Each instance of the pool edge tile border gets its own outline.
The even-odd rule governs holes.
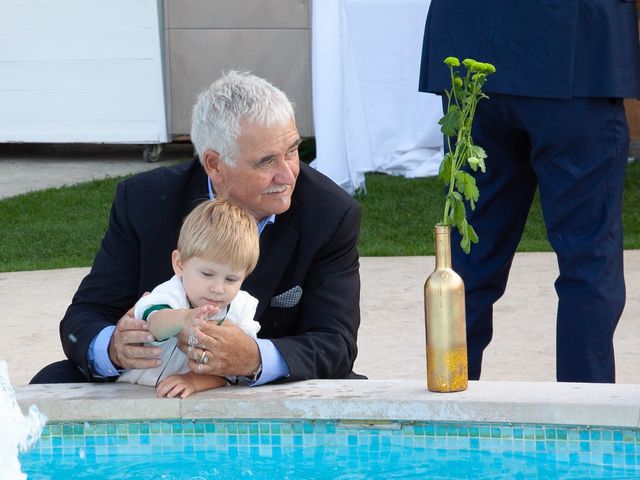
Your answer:
[[[467,391],[447,394],[428,393],[423,381],[369,380],[311,380],[277,385],[229,387],[200,393],[184,400],[156,398],[154,388],[127,384],[78,384],[28,385],[15,387],[18,402],[24,412],[34,403],[51,421],[84,420],[172,419],[206,418],[235,419],[307,419],[371,421],[390,420],[449,422],[518,423],[565,425],[585,425],[638,428],[640,416],[640,385],[527,382],[470,382]]]

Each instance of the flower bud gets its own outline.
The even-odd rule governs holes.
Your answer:
[[[492,74],[496,72],[496,69],[494,65],[489,63],[485,63],[485,73],[490,74]]]
[[[444,62],[447,66],[452,67],[458,67],[460,66],[460,62],[458,58],[456,57],[451,56],[446,58],[445,58]]]
[[[468,58],[464,60],[463,60],[462,64],[468,69],[473,70],[474,65],[477,63],[475,60]]]

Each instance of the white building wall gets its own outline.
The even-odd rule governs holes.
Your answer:
[[[168,141],[165,108],[160,30],[161,26],[161,8],[156,0],[0,0],[0,142],[162,143]]]

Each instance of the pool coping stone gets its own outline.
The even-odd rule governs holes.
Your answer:
[[[427,391],[425,382],[402,380],[311,380],[258,387],[236,386],[202,392],[185,399],[157,399],[154,388],[128,384],[60,384],[15,386],[16,398],[24,413],[33,403],[47,416],[50,422],[115,420],[216,418],[221,419],[264,419],[342,420],[367,422],[405,421],[507,423],[562,425],[581,425],[638,428],[640,419],[640,385],[533,382],[508,382],[470,381],[467,391],[452,393],[435,393]]]

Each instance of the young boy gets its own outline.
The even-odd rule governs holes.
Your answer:
[[[148,295],[142,297],[135,305],[134,316],[147,321],[148,328],[162,350],[162,365],[156,368],[127,370],[118,378],[118,382],[124,382],[155,386],[159,396],[185,398],[195,392],[224,386],[227,381],[222,377],[191,372],[188,367],[188,358],[177,347],[177,341],[174,336],[183,331],[191,332],[208,320],[216,321],[220,324],[227,321],[236,325],[248,335],[255,339],[260,326],[253,318],[259,301],[240,288],[243,281],[256,266],[259,254],[259,239],[256,221],[249,213],[225,200],[217,199],[200,204],[186,218],[180,232],[177,249],[172,252],[172,263],[175,274],[169,281],[159,285]]]

